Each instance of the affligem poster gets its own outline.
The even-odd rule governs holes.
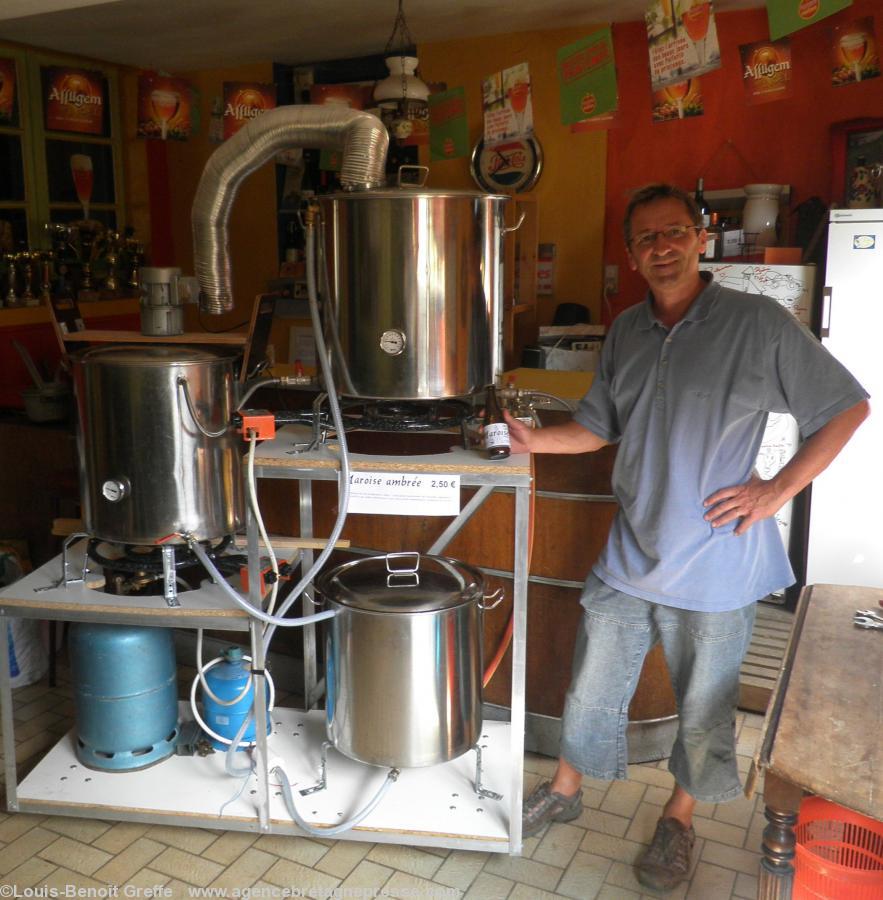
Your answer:
[[[793,93],[792,84],[791,46],[789,37],[774,41],[761,41],[739,46],[740,53],[743,83],[746,102],[751,105],[766,103],[790,97]]]
[[[192,126],[192,96],[189,82],[183,79],[151,73],[139,75],[138,135],[147,138],[167,140],[187,140]]]
[[[45,126],[48,131],[62,131],[98,135],[103,133],[107,94],[104,76],[100,72],[66,67],[43,67],[41,71],[44,93]]]
[[[272,84],[233,82],[223,82],[224,97],[223,104],[224,140],[231,137],[254,118],[267,111],[276,107],[276,87]]]
[[[646,9],[645,16],[648,40],[652,91],[659,91],[668,84],[685,80],[719,68],[721,63],[713,5],[709,0],[653,0]]]
[[[875,35],[874,20],[872,15],[837,27],[833,30],[832,53],[832,82],[835,87],[869,80],[880,76],[880,64],[878,47]]]

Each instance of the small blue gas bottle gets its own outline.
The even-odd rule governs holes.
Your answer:
[[[218,735],[232,742],[235,738],[244,720],[252,711],[253,686],[249,687],[247,693],[235,703],[227,705],[242,694],[251,673],[250,662],[244,659],[242,649],[237,646],[230,646],[224,652],[221,661],[205,671],[204,678],[212,693],[222,702],[217,702],[203,690],[203,705],[205,724]],[[241,739],[241,743],[254,743],[256,733],[253,715]],[[226,749],[228,745],[210,736],[212,744],[216,749]],[[272,724],[268,717],[267,734],[271,732]],[[267,686],[267,695],[269,703],[269,686]]]

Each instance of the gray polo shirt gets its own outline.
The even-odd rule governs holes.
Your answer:
[[[770,412],[791,412],[806,438],[838,414],[868,396],[856,380],[793,315],[770,298],[738,292],[711,283],[697,296],[684,318],[669,331],[656,320],[649,299],[626,310],[616,319],[608,335],[593,385],[575,411],[574,420],[605,440],[619,443],[612,486],[620,505],[606,545],[592,570],[606,583],[626,593],[666,605],[698,611],[723,611],[739,608],[795,581],[773,517],[756,523],[742,536],[733,535],[737,522],[714,529],[704,519],[703,500],[718,489],[747,481],[752,472]]]

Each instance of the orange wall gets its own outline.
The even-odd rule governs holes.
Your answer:
[[[255,295],[265,292],[268,280],[278,274],[275,199],[275,166],[271,160],[254,172],[242,183],[232,207],[229,223],[230,256],[235,307],[233,312],[220,316],[203,316],[203,324],[212,331],[227,328],[248,318]],[[214,96],[223,96],[223,81],[251,81],[268,83],[272,81],[272,63],[268,63],[183,74],[199,93],[198,107],[202,119],[198,133],[185,142],[167,141],[166,146],[172,216],[170,223],[175,258],[166,264],[180,266],[185,274],[192,274],[194,270],[190,209],[204,165],[217,146],[208,140],[208,120]],[[194,307],[187,307],[188,318],[194,315]]]
[[[525,61],[530,67],[536,133],[544,152],[544,170],[530,196],[536,196],[539,216],[539,241],[557,245],[555,295],[539,298],[539,324],[549,324],[558,302],[580,302],[592,309],[593,321],[598,321],[601,283],[601,251],[604,229],[604,190],[606,158],[606,139],[602,131],[573,134],[560,121],[556,50],[590,34],[597,26],[511,34],[419,45],[420,70],[424,80],[446,82],[449,88],[465,87],[471,147],[481,137],[481,82],[487,75]],[[428,187],[476,189],[468,170],[468,158],[431,162]]]
[[[700,78],[705,109],[703,117],[657,124],[652,123],[646,34],[643,22],[614,26],[614,38],[623,124],[609,132],[606,196],[605,261],[620,265],[620,293],[612,299],[614,313],[639,300],[644,291],[641,278],[628,271],[620,228],[629,192],[638,185],[657,180],[670,181],[692,191],[699,175],[704,177],[706,190],[732,188],[755,182],[791,184],[791,208],[816,195],[827,203],[843,199],[830,197],[831,123],[866,116],[883,116],[883,77],[843,87],[832,87],[830,73],[831,28],[836,24],[874,14],[878,38],[883,36],[883,9],[879,0],[856,0],[851,7],[791,36],[794,93],[791,99],[755,106],[745,104],[738,45],[769,38],[766,9],[717,14],[722,67]]]

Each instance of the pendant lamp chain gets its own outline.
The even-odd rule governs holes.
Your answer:
[[[409,49],[415,45],[407,24],[403,8],[403,0],[398,0],[398,8],[392,31],[389,38],[384,51],[384,56],[389,56],[396,51],[403,61],[401,77],[402,83],[402,96],[406,97],[407,87],[406,74],[404,64],[404,60]],[[396,49],[396,39],[398,35],[398,45]]]

